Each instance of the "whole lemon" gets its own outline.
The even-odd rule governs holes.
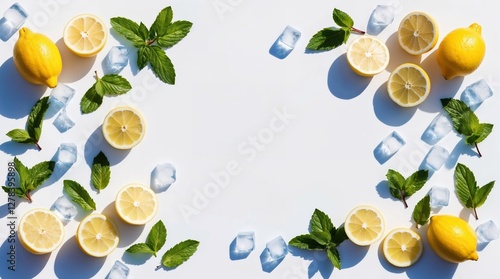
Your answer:
[[[467,222],[460,218],[449,215],[436,215],[431,217],[427,232],[427,235],[430,246],[435,253],[446,261],[457,263],[469,260],[478,261],[478,256],[476,249],[477,242],[475,233],[471,226]]]
[[[469,74],[476,70],[480,65],[485,55],[486,46],[481,34],[482,28],[479,24],[473,23],[468,27],[455,29],[445,36],[437,51],[437,61],[441,69],[442,74],[446,80],[452,79],[458,76],[464,76]]]
[[[51,88],[57,87],[58,77],[62,70],[62,59],[59,50],[52,40],[42,34],[33,32],[29,29],[24,27],[19,30],[19,38],[15,44],[13,54],[13,61],[16,68],[23,78],[27,81],[34,84],[44,84]]]

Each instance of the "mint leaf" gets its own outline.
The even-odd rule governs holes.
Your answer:
[[[155,254],[155,250],[154,252],[146,243],[138,243],[131,246],[128,249],[124,250],[129,253],[140,253],[151,254]]]
[[[40,151],[42,149],[38,143],[40,139],[42,130],[43,120],[45,114],[49,106],[48,96],[46,96],[37,101],[31,110],[28,118],[26,126],[26,130],[20,129],[16,129],[9,131],[6,135],[10,137],[14,141],[19,143],[30,144],[35,144]]]
[[[86,211],[96,210],[96,205],[92,198],[90,196],[88,192],[78,183],[74,181],[70,180],[64,180],[63,183],[63,188],[68,194],[72,199],[72,201],[76,202],[78,204]]]
[[[394,170],[389,169],[386,175],[387,180],[389,185],[389,189],[392,196],[397,199],[402,201],[406,209],[408,206],[406,199],[422,188],[426,182],[428,178],[428,170],[419,170],[414,173],[406,179],[398,172]]]
[[[108,185],[110,180],[111,172],[110,168],[110,164],[105,154],[101,150],[98,155],[94,158],[91,169],[91,181],[95,188],[99,191],[106,188]]]
[[[173,85],[175,82],[175,70],[173,65],[163,49],[156,45],[150,46],[151,52],[148,53],[148,60],[150,64],[153,71],[158,78],[165,83]]]
[[[153,254],[156,258],[156,252],[157,252],[162,248],[166,241],[167,235],[167,231],[165,226],[161,220],[159,220],[152,228],[146,239],[146,244],[152,249],[153,253]]]
[[[128,40],[136,47],[139,47],[146,44],[146,43],[141,34],[139,25],[135,22],[129,19],[122,17],[115,17],[110,19],[111,25],[115,31],[124,36]]]
[[[310,234],[310,235],[315,241],[321,245],[326,246],[330,243],[331,239],[331,234],[328,232],[312,231]]]
[[[124,94],[128,92],[132,87],[130,83],[126,79],[119,75],[115,74],[108,74],[99,79],[98,79],[95,85],[95,88],[98,93],[103,96],[106,95],[114,96]]]
[[[341,27],[343,27],[350,28],[354,26],[354,22],[350,16],[346,13],[338,9],[334,8],[333,13],[333,19],[335,23]]]
[[[149,61],[149,57],[153,55],[151,55],[152,50],[150,46],[148,45],[146,46],[141,46],[137,51],[137,66],[139,70],[141,70],[148,65]]]
[[[14,190],[16,194],[19,198],[26,198],[30,203],[32,202],[31,195],[31,191],[35,190],[52,175],[55,165],[55,161],[45,161],[34,165],[31,169],[25,166],[16,156],[14,159],[14,168],[18,174],[19,178],[18,187]],[[6,187],[5,187],[4,191],[13,191]]]
[[[343,242],[343,241],[348,239],[348,237],[345,231],[345,230],[344,226],[342,226],[337,229],[332,237],[333,244],[334,243],[339,244]]]
[[[424,225],[428,223],[430,215],[431,208],[430,205],[430,197],[431,196],[427,195],[417,203],[412,214],[412,217],[416,224],[417,229],[419,225]]]
[[[334,49],[343,44],[343,43],[348,36],[345,30],[341,29],[325,28],[316,33],[310,40],[305,49],[313,50],[326,51]]]
[[[84,114],[87,114],[95,111],[99,108],[103,101],[103,95],[99,94],[94,84],[84,95],[81,100],[80,105],[81,112]]]
[[[310,234],[303,234],[305,235],[300,235],[295,237],[290,240],[288,244],[291,246],[301,249],[308,250],[325,250],[325,245],[323,245],[317,242],[316,238],[314,237]]]
[[[173,18],[173,12],[171,7],[166,7],[160,11],[150,29],[150,38],[151,40],[155,38],[160,37],[166,34],[167,32],[167,28],[170,24]]]
[[[163,35],[158,36],[156,43],[161,47],[168,48],[173,46],[179,42],[188,35],[193,24],[188,21],[177,21],[167,26],[166,31]]]
[[[327,255],[330,261],[333,265],[335,267],[340,270],[341,268],[341,263],[340,256],[338,250],[334,247],[330,247],[332,248],[327,249]]]
[[[140,22],[138,30],[138,34],[141,38],[143,41],[147,41],[149,37],[149,31],[147,27],[141,22]]]
[[[22,129],[14,129],[10,131],[9,131],[6,135],[12,139],[14,141],[20,143],[25,143],[30,144],[35,143],[35,139],[34,139],[30,136],[26,130]]]
[[[189,259],[196,251],[199,245],[199,242],[195,240],[186,240],[177,244],[165,253],[162,258],[162,265],[168,268],[174,268],[180,265]]]
[[[321,210],[315,209],[311,218],[310,223],[310,228],[312,232],[326,232],[330,233],[330,231],[335,228],[334,227],[331,220],[328,215],[327,215],[323,212]]]
[[[469,168],[462,164],[458,163],[455,169],[455,186],[459,199],[464,206],[473,209],[474,217],[478,220],[477,208],[483,205],[492,189],[495,181],[492,181],[481,187],[478,186],[473,172]]]

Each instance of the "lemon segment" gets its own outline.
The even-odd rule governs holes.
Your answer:
[[[390,57],[388,49],[384,42],[376,37],[368,35],[358,36],[348,47],[347,52],[347,60],[352,70],[359,75],[364,76],[373,76],[383,71],[388,65]]]
[[[382,244],[383,246],[382,248],[384,256],[388,262],[397,267],[408,267],[412,265],[418,261],[422,255],[423,247],[422,241],[419,235],[415,232],[409,229],[405,228],[399,228],[393,230],[387,234]]]
[[[83,252],[90,256],[97,257],[105,257],[114,251],[118,245],[119,241],[119,232],[114,222],[108,217],[104,215],[96,213],[89,215],[82,220],[78,227],[76,235],[76,239],[79,246]]]
[[[104,137],[109,144],[115,148],[120,149],[131,149],[141,142],[145,133],[145,122],[140,112],[133,108],[129,107],[118,107],[113,109],[108,113],[103,122],[102,129]]]
[[[351,212],[347,215],[344,226],[348,238],[354,243],[360,246],[366,246],[374,243],[380,239],[384,233],[385,225],[383,217],[380,211],[375,207],[368,205],[360,205],[351,210]]]
[[[401,22],[398,29],[398,40],[401,47],[408,53],[412,55],[419,55],[427,52],[434,48],[437,43],[439,35],[438,26],[434,19],[426,13],[422,12],[412,12],[404,17]]]
[[[91,57],[97,55],[104,47],[107,41],[108,31],[104,22],[96,16],[88,14],[81,14],[83,15],[78,15],[71,19],[65,26],[63,34],[63,39],[66,46],[75,54],[82,57]]]
[[[19,223],[18,234],[19,241],[26,250],[34,254],[47,254],[57,249],[62,244],[65,233],[64,227],[61,220],[52,211],[45,209],[32,209],[23,215]]]
[[[413,107],[422,103],[429,95],[431,88],[431,83],[428,74],[418,65],[411,63],[404,63],[396,68],[391,74],[387,83],[387,88],[389,96],[395,103],[403,107]]]
[[[138,184],[129,184],[121,189],[116,196],[115,205],[116,210],[119,216],[126,222],[133,225],[141,225],[145,224],[155,217],[158,210],[159,201],[153,190],[145,186]]]

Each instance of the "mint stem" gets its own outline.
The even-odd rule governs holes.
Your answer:
[[[25,196],[26,196],[26,199],[30,202],[28,203],[32,203],[32,199],[30,193],[31,192],[27,192]]]
[[[405,195],[403,193],[401,196],[401,199],[405,207],[405,209],[408,208],[408,204],[407,204]]]
[[[478,220],[478,216],[476,208],[474,206],[473,210],[474,216],[476,220]]]
[[[99,78],[97,70],[96,69],[95,74],[96,80],[97,80],[101,79]]]
[[[156,40],[156,38],[151,40],[147,40],[147,42],[146,42],[148,46],[153,44]]]
[[[38,142],[35,142],[35,144],[39,151],[43,150],[42,149],[40,145],[39,146]]]
[[[476,141],[475,143],[475,147],[477,151],[479,157],[482,157],[482,155],[478,147],[478,145]]]
[[[162,268],[162,265],[161,264],[159,265],[154,269],[157,270],[158,270]]]
[[[364,35],[365,33],[365,31],[363,31],[354,27],[351,27],[351,31],[354,33],[361,35]]]

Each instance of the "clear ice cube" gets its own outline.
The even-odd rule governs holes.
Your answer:
[[[162,192],[167,190],[176,180],[176,169],[172,164],[168,163],[161,163],[156,166],[152,173],[151,188],[156,192]]]
[[[422,140],[432,145],[436,143],[449,133],[453,127],[451,121],[444,115],[438,114],[431,122],[424,132],[422,136]]]
[[[481,79],[466,87],[462,93],[460,98],[467,106],[471,107],[479,104],[493,95],[493,91],[488,84],[485,79]]]
[[[16,3],[11,6],[5,11],[3,16],[0,20],[0,39],[6,41],[10,39],[19,29],[25,22],[28,16],[27,12],[25,11],[19,3]]]
[[[110,271],[107,276],[106,279],[124,279],[128,278],[128,277],[130,270],[125,264],[118,260],[116,260]]]
[[[426,156],[425,161],[426,166],[428,166],[431,170],[436,171],[440,169],[449,157],[449,153],[448,150],[441,146],[436,145],[432,147]]]
[[[288,247],[287,244],[281,236],[279,236],[274,239],[266,243],[266,249],[268,250],[270,258],[273,260],[279,260],[283,258],[287,255],[288,251]]]
[[[110,50],[105,58],[104,63],[105,71],[108,73],[114,74],[118,74],[128,63],[129,58],[128,55],[128,51],[126,47],[122,46],[113,46]]]
[[[63,222],[65,224],[66,224],[77,215],[78,211],[77,208],[70,200],[67,196],[63,195],[63,196],[59,197],[52,205],[50,209],[58,215]]]
[[[290,52],[294,49],[297,42],[301,36],[301,32],[290,26],[286,26],[285,28],[276,40],[269,51],[272,55],[280,59],[283,59],[288,56]]]
[[[449,189],[444,187],[438,186],[434,186],[429,190],[430,202],[431,207],[438,208],[445,207],[443,206],[448,206],[449,203],[450,193]]]
[[[477,240],[479,244],[486,243],[490,242],[499,238],[500,236],[500,230],[492,220],[490,220],[486,222],[481,224],[475,229]]]
[[[55,119],[54,118],[53,124],[61,133],[65,132],[72,128],[75,124],[75,123],[68,115],[66,111],[67,110],[63,108]]]
[[[379,162],[384,162],[387,160],[403,147],[406,143],[402,137],[395,131],[393,131],[393,132],[384,138],[375,149],[374,152],[376,157]]]
[[[75,163],[77,159],[77,148],[76,144],[70,143],[63,143],[59,146],[57,156],[57,163],[59,163],[65,165],[71,165]]]
[[[369,34],[377,35],[386,27],[394,21],[394,17],[396,9],[394,5],[378,5],[373,11],[369,19],[368,26],[367,30]]]
[[[235,250],[236,253],[248,253],[254,250],[255,245],[254,240],[255,242],[255,237],[254,232],[242,232],[237,235],[236,239]]]
[[[63,83],[58,83],[58,85],[54,88],[52,90],[49,98],[50,106],[49,108],[54,115],[57,112],[61,109],[66,107],[71,99],[72,99],[75,93],[75,89],[74,89],[67,85]]]

